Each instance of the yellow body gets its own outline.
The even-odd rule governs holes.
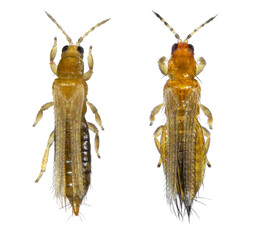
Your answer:
[[[57,47],[57,38],[54,39],[54,43],[50,55],[50,64],[52,72],[58,77],[54,82],[52,88],[54,101],[43,105],[37,115],[34,126],[39,122],[43,115],[43,111],[54,105],[55,119],[55,129],[50,135],[43,159],[40,173],[35,182],[39,181],[46,169],[50,146],[55,142],[54,180],[54,184],[55,196],[61,203],[63,207],[66,207],[67,201],[71,204],[73,212],[77,217],[80,207],[90,185],[91,165],[90,140],[89,129],[95,133],[95,148],[98,158],[99,141],[98,130],[95,125],[86,121],[85,116],[87,109],[87,104],[95,115],[96,121],[103,131],[101,119],[95,106],[87,100],[88,87],[86,81],[89,80],[93,72],[93,68],[92,45],[90,48],[88,58],[88,64],[89,70],[84,74],[83,55],[84,51],[80,44],[85,36],[86,36],[97,27],[108,21],[109,19],[102,21],[92,28],[81,37],[74,46],[71,39],[65,32],[52,16],[46,13],[49,17],[65,35],[70,45],[63,47],[61,59],[57,65],[53,62],[56,55]]]
[[[62,53],[62,57],[58,65],[57,72],[58,77],[53,84],[53,92],[55,115],[55,150],[54,173],[55,195],[66,206],[66,197],[72,206],[74,214],[78,215],[79,211],[79,207],[88,189],[90,183],[91,161],[89,152],[86,161],[87,163],[85,167],[83,164],[81,137],[82,131],[84,131],[81,124],[87,124],[84,117],[86,112],[86,99],[88,88],[86,83],[83,78],[84,72],[84,68],[81,54],[77,50],[77,46],[69,46],[67,50]],[[89,135],[88,137],[88,145],[89,143]]]
[[[89,176],[85,176],[85,173],[90,166],[90,159],[87,159],[88,163],[86,167],[82,164],[81,148],[82,150],[81,141],[82,121],[85,125],[84,117],[86,106],[85,101],[87,92],[86,90],[86,86],[83,79],[55,79],[53,86],[54,105],[55,113],[55,158],[54,165],[55,172],[54,177],[55,191],[56,197],[66,204],[66,198],[68,199],[73,208],[73,211],[77,216],[79,212],[79,207],[87,191],[91,179],[86,180],[90,177],[90,171],[87,173]]]

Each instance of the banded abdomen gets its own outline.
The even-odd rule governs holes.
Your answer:
[[[53,90],[55,113],[55,163],[54,165],[55,169],[54,174],[55,192],[56,196],[61,202],[63,206],[66,206],[66,198],[68,199],[72,207],[74,213],[78,216],[80,205],[87,192],[90,181],[90,174],[91,170],[90,163],[90,148],[88,128],[87,124],[84,118],[84,115],[86,110],[85,101],[86,97],[85,96],[86,92],[84,86],[84,82],[77,79],[73,81],[69,80],[56,79],[53,86]]]
[[[80,140],[81,144],[80,143],[81,149],[80,148],[81,153],[81,157],[80,161],[82,164],[82,171],[83,176],[77,178],[82,178],[83,180],[83,194],[81,195],[77,195],[75,190],[73,186],[73,182],[75,181],[73,169],[73,164],[71,158],[71,136],[70,131],[71,133],[71,127],[69,121],[66,121],[66,153],[65,157],[66,161],[65,165],[66,179],[66,196],[73,208],[73,211],[77,216],[79,212],[79,207],[82,202],[84,197],[85,197],[90,184],[91,166],[90,142],[90,140],[88,128],[87,123],[85,119],[84,118],[81,124]],[[79,155],[78,153],[75,154]]]

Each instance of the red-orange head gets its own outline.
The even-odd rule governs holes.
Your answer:
[[[168,72],[170,79],[192,79],[195,77],[196,73],[196,63],[194,57],[194,48],[192,45],[185,42],[181,42],[174,44],[172,47],[172,56],[168,63]]]
[[[188,41],[195,32],[214,19],[217,15],[211,18],[197,28],[191,33],[188,35],[184,41],[182,41],[180,37],[175,31],[159,14],[154,12],[154,13],[170,30],[170,31],[174,33],[176,38],[177,38],[178,42],[172,46],[172,55],[169,61],[168,66],[168,72],[170,79],[192,79],[195,77],[196,73],[196,63],[194,57],[194,47],[190,44],[188,44]]]

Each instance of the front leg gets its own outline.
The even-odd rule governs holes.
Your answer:
[[[57,39],[55,36],[54,40],[54,44],[51,50],[50,55],[50,66],[52,71],[56,76],[57,74],[57,66],[54,61],[56,55],[57,49]]]
[[[93,113],[94,115],[95,113],[95,118],[97,123],[101,128],[103,131],[104,129],[102,125],[102,121],[97,109],[93,104],[87,101],[86,102],[89,106],[91,110]]]
[[[163,75],[167,75],[168,73],[168,68],[166,64],[164,63],[168,61],[166,57],[161,57],[158,62],[159,68],[161,72]]]
[[[196,72],[196,76],[203,71],[204,67],[205,67],[206,63],[205,59],[202,57],[200,57],[199,59],[198,57],[197,64],[198,62]]]
[[[94,63],[92,55],[92,46],[90,46],[88,58],[87,57],[88,61],[88,65],[89,69],[84,75],[84,80],[86,81],[90,79],[93,73],[93,67]]]

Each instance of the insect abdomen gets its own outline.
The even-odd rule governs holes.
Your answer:
[[[77,194],[74,188],[75,184],[73,168],[73,164],[71,158],[71,132],[70,121],[66,120],[66,143],[65,147],[66,151],[65,156],[66,161],[65,165],[66,179],[66,196],[73,208],[75,215],[78,215],[79,211],[79,207],[83,200],[86,194],[90,184],[91,166],[90,143],[89,133],[87,123],[84,118],[84,120],[81,124],[80,140],[81,144],[81,156],[80,161],[82,165],[82,172],[83,176],[79,176],[80,179],[83,179],[83,188],[82,195]]]
[[[166,84],[164,94],[167,120],[165,137],[163,138],[164,142],[161,143],[162,149],[166,152],[161,155],[164,157],[163,162],[166,179],[166,187],[167,197],[170,203],[170,204],[175,203],[179,213],[183,203],[189,215],[193,200],[202,183],[206,160],[205,153],[205,147],[202,128],[198,121],[200,89],[194,79],[193,81],[185,81],[186,84],[182,83],[181,87],[177,88],[173,86],[178,83],[171,81]]]
[[[66,206],[66,197],[69,201],[76,216],[79,214],[79,208],[86,193],[89,185],[90,179],[90,157],[89,152],[90,148],[87,125],[84,116],[86,109],[85,100],[86,102],[86,88],[83,79],[56,79],[53,85],[53,90],[55,114],[55,160],[54,173],[55,193],[57,198],[61,201],[62,205]],[[85,167],[82,160],[86,159],[86,165]]]
[[[205,166],[205,157],[204,140],[201,126],[198,121],[197,116],[195,116],[192,123],[186,123],[185,121],[179,120],[178,129],[178,163],[178,167],[177,175],[179,190],[177,190],[178,195],[184,203],[185,207],[191,207],[193,201],[202,183]]]

